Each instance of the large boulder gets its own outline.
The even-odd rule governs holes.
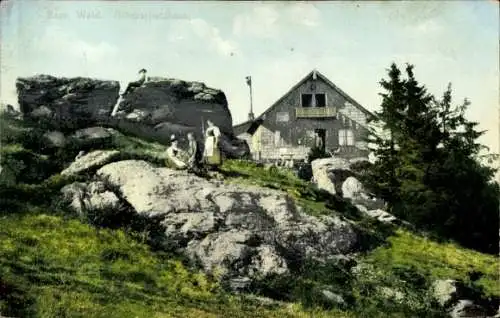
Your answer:
[[[163,143],[168,143],[171,134],[175,134],[184,139],[188,132],[193,132],[200,143],[203,138],[203,128],[206,128],[206,121],[210,120],[219,127],[223,135],[221,139],[221,146],[226,156],[232,158],[239,158],[249,154],[249,146],[235,137],[232,128],[232,119],[225,94],[221,90],[210,88],[199,82],[188,82],[177,79],[154,77],[124,96],[119,103],[115,115],[110,119],[109,124],[129,133]]]
[[[222,91],[206,87],[203,83],[193,82],[186,82],[178,79],[156,78],[151,79],[126,95],[119,104],[118,109],[124,112],[128,115],[132,113],[143,113],[148,112],[151,116],[145,116],[144,124],[156,125],[162,122],[172,122],[186,126],[199,127],[201,132],[202,120],[211,120],[226,134],[232,134],[232,118],[230,113],[225,95]]]
[[[107,190],[104,183],[100,181],[96,181],[88,184],[80,182],[77,182],[64,186],[61,190],[63,197],[63,202],[67,202],[72,210],[83,216],[90,211],[106,211],[119,209],[120,201],[116,194],[111,191]]]
[[[320,260],[351,252],[355,247],[357,236],[350,223],[344,221],[338,216],[313,217],[302,212],[289,195],[284,192],[255,186],[245,187],[201,178],[183,171],[178,171],[165,168],[156,168],[144,161],[126,160],[105,165],[97,171],[96,176],[113,190],[141,217],[161,224],[164,229],[165,241],[201,264],[207,272],[222,271],[224,277],[234,279],[243,282],[273,274],[288,273],[290,261],[296,262],[301,259],[310,257]]]
[[[31,118],[38,119],[43,118],[55,129],[73,129],[82,128],[99,122],[107,119],[112,109],[118,98],[119,88],[119,82],[115,81],[107,81],[81,77],[71,78],[59,78],[48,75],[37,75],[32,77],[20,78],[16,79],[16,84],[18,95],[18,100],[21,112]]]
[[[449,312],[451,318],[463,318],[484,317],[488,317],[488,310],[483,307],[474,303],[474,301],[466,299],[461,299],[453,306]]]
[[[334,157],[330,158],[325,158],[313,160],[311,164],[314,182],[319,188],[333,194],[342,194],[342,184],[351,174],[349,161],[345,159]]]
[[[354,177],[350,176],[352,177],[349,177],[343,182],[342,187],[342,194],[344,198],[351,198],[349,199],[361,198],[366,197],[365,191],[363,186],[361,182]]]
[[[66,132],[98,125],[116,128],[123,132],[154,141],[168,144],[172,134],[179,135],[181,142],[186,140],[187,133],[192,132],[201,145],[204,137],[203,132],[208,119],[221,129],[220,147],[227,158],[243,158],[248,157],[250,150],[247,143],[236,138],[232,129],[232,120],[225,94],[220,90],[211,88],[200,82],[187,82],[182,80],[157,77],[150,78],[141,86],[134,89],[123,97],[119,98],[120,85],[118,81],[107,81],[81,77],[71,78],[59,78],[48,75],[37,75],[16,80],[20,109],[25,118],[36,122],[45,129]]]
[[[451,279],[441,279],[433,282],[431,289],[431,293],[438,303],[447,310],[450,316],[454,318],[463,317],[493,317],[497,311],[499,301],[498,297],[485,297],[462,282]]]

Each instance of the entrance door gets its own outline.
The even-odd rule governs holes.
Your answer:
[[[319,148],[323,151],[325,150],[326,136],[326,130],[324,129],[315,129],[315,138],[314,143],[315,141],[315,147]]]

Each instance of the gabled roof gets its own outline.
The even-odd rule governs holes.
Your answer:
[[[247,121],[243,123],[237,125],[233,127],[233,131],[236,136],[246,133],[253,134],[263,121],[263,119],[259,118],[258,118],[251,121]]]
[[[236,136],[240,135],[247,132],[250,127],[252,123],[252,121],[247,121],[234,126],[233,127],[233,131]]]
[[[325,76],[315,69],[310,72],[301,80],[296,84],[279,99],[274,103],[265,111],[259,116],[255,119],[262,119],[263,116],[270,111],[292,92],[299,87],[311,77],[320,78],[335,90],[342,96],[347,100],[352,103],[355,107],[359,109],[367,115],[375,117],[375,115],[362,106],[351,97],[332,82]],[[242,125],[249,122],[246,122],[242,124],[239,124]]]
[[[310,72],[301,80],[296,84],[259,116],[253,121],[247,121],[237,125],[233,127],[236,135],[248,132],[252,125],[253,124],[257,124],[257,127],[262,123],[265,118],[265,115],[282,102],[288,95],[299,87],[304,83],[310,78],[319,78],[330,86],[354,106],[363,112],[367,115],[372,117],[376,117],[375,115],[362,106],[351,97],[332,82],[325,76],[315,69]]]
[[[326,83],[332,87],[341,95],[346,99],[351,102],[354,106],[363,112],[367,115],[374,117],[375,117],[375,115],[362,106],[356,101],[351,97],[332,82],[327,78],[319,72],[315,70],[311,72],[316,72],[318,77],[325,81]],[[303,81],[308,77],[306,75],[306,77]]]

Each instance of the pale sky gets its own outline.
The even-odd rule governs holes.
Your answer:
[[[431,93],[441,95],[450,81],[453,86],[455,103],[467,97],[472,101],[468,118],[480,122],[480,129],[490,131],[480,140],[495,152],[499,151],[499,3],[492,0],[436,2],[419,1],[355,2],[224,2],[46,1],[1,1],[1,101],[16,105],[15,77],[42,74],[70,77],[81,76],[120,81],[123,85],[136,78],[139,69],[146,68],[149,76],[161,76],[204,82],[209,86],[225,91],[235,124],[245,121],[249,110],[249,92],[244,76],[253,76],[254,112],[259,115],[313,69],[317,69],[348,94],[369,110],[377,110],[380,104],[380,80],[386,77],[386,70],[393,61],[403,67],[406,62],[414,64],[417,79],[426,85]]]

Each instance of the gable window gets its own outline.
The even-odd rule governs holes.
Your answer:
[[[320,94],[315,94],[316,106],[317,107],[326,107],[326,97],[324,93]]]
[[[304,107],[313,107],[313,94],[302,94],[301,97],[301,106]]]
[[[342,146],[354,146],[355,144],[355,140],[353,131],[350,129],[342,129],[340,130],[339,131],[339,145]]]
[[[324,93],[319,93],[317,94],[301,94],[301,106],[304,107],[326,107],[326,94]]]
[[[276,122],[288,122],[289,120],[289,113],[287,112],[278,112],[276,115]]]

